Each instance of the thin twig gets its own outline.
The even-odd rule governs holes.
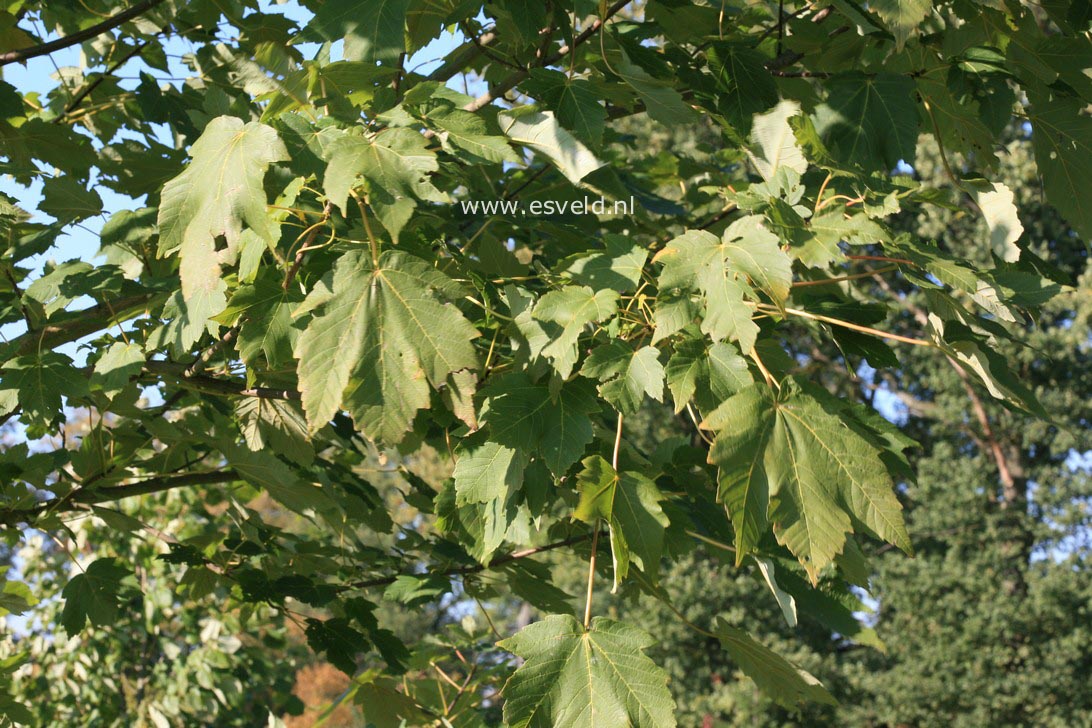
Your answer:
[[[312,244],[319,231],[329,220],[332,210],[332,202],[327,201],[324,207],[321,219],[310,227],[300,248],[296,253],[292,264],[288,271],[282,284],[282,289],[287,291],[292,282],[298,273],[302,264],[307,251],[311,249]]]
[[[95,25],[49,42],[26,48],[0,53],[0,67],[13,63],[49,54],[95,38],[141,15],[162,3],[164,0],[145,0]]]
[[[834,318],[812,313],[798,309],[790,308],[780,309],[792,315],[834,325],[872,335],[904,343],[931,348],[940,348],[938,344],[932,341],[907,337],[860,325]],[[758,307],[773,311],[779,311],[776,307],[760,304]]]

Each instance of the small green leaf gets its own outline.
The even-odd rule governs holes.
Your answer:
[[[659,359],[659,350],[652,346],[646,346],[636,351],[621,342],[615,341],[601,346],[591,352],[581,371],[583,375],[599,379],[602,383],[599,388],[603,398],[623,414],[632,415],[638,411],[646,395],[656,401],[662,401],[664,368]]]
[[[438,170],[439,166],[435,153],[428,149],[428,141],[415,130],[395,127],[371,138],[353,134],[344,136],[333,143],[327,152],[328,164],[324,180],[324,191],[331,201],[344,211],[349,193],[355,186],[358,176],[363,175],[368,181],[368,201],[395,242],[416,206],[416,200],[444,202],[448,199],[429,179],[429,174]]]
[[[70,637],[80,632],[88,620],[94,626],[98,627],[110,625],[116,620],[119,606],[119,592],[121,588],[121,580],[131,574],[130,570],[120,564],[114,558],[100,558],[88,565],[83,572],[71,578],[62,591],[62,597],[65,601],[61,617],[61,623],[66,633]]]
[[[836,705],[836,701],[816,678],[794,666],[782,657],[759,643],[744,631],[730,625],[722,618],[718,618],[715,631],[723,647],[744,673],[753,680],[763,693],[787,708],[793,708],[802,702],[813,702]]]
[[[90,388],[101,391],[108,396],[113,396],[126,386],[133,377],[139,374],[145,362],[146,355],[138,343],[118,341],[107,347],[95,363],[90,380]]]
[[[305,466],[310,465],[314,458],[314,447],[310,441],[306,419],[298,403],[292,401],[259,397],[241,397],[236,405],[235,410],[246,445],[251,450],[256,452],[268,448],[292,461]]]
[[[680,412],[693,398],[701,412],[710,412],[730,396],[753,382],[747,364],[735,346],[721,342],[710,344],[705,338],[688,338],[678,342],[665,370],[665,375],[675,403],[675,411]]]
[[[578,340],[587,325],[606,320],[616,312],[619,295],[616,291],[608,289],[594,290],[587,286],[568,286],[543,295],[533,309],[533,318],[546,324],[546,331],[553,339],[541,349],[541,354],[551,360],[562,378],[566,378],[570,375],[578,357],[577,348]]]
[[[618,474],[604,458],[594,454],[583,461],[583,469],[577,477],[577,488],[580,494],[580,500],[573,517],[593,525],[601,519],[609,525],[614,572],[614,590],[618,588],[627,575],[631,561],[635,563],[655,581],[663,548],[664,532],[669,522],[660,505],[663,496],[653,482],[641,474],[629,471]]]
[[[605,250],[593,250],[573,257],[565,272],[574,282],[597,289],[609,288],[622,293],[632,292],[638,287],[648,254],[646,248],[627,237],[608,233],[603,239]]]
[[[102,199],[95,190],[86,190],[81,183],[70,177],[53,177],[46,180],[43,186],[43,200],[39,206],[40,210],[54,217],[61,223],[77,222],[101,213],[103,208]]]
[[[21,420],[36,431],[42,430],[62,414],[62,396],[71,399],[87,396],[89,382],[84,378],[68,356],[55,352],[47,351],[40,354],[22,356],[8,362],[0,371],[0,390],[15,390],[18,394],[18,401],[22,409]]]
[[[579,141],[560,125],[553,112],[536,112],[533,108],[525,107],[501,113],[498,118],[503,132],[514,142],[528,147],[549,159],[573,185],[578,185],[583,178],[603,166],[601,161]]]
[[[743,298],[758,299],[752,286],[763,289],[778,303],[788,295],[792,277],[790,260],[780,247],[778,238],[763,227],[762,218],[749,216],[737,220],[725,230],[721,239],[705,231],[689,231],[669,242],[654,259],[664,265],[659,280],[661,289],[679,288],[703,292],[705,300],[705,314],[701,329],[715,340],[737,340],[745,353],[753,348],[759,327],[752,322],[752,311]]]
[[[439,129],[439,137],[445,148],[457,154],[461,151],[467,155],[466,161],[473,162],[500,163],[519,163],[520,159],[503,136],[490,135],[484,118],[476,114],[458,109],[449,109],[444,111],[430,113],[428,117],[429,122]]]
[[[656,78],[632,61],[624,50],[620,48],[607,50],[611,70],[636,92],[644,104],[649,117],[667,126],[692,123],[699,118],[695,111],[690,107],[668,81]]]
[[[457,506],[469,503],[486,503],[497,499],[506,500],[511,492],[520,488],[522,484],[524,471],[527,466],[527,458],[515,449],[506,447],[496,442],[487,441],[477,446],[460,451],[453,473],[455,484]]]
[[[896,50],[901,50],[910,36],[916,33],[918,27],[931,11],[932,7],[932,0],[873,0],[868,5],[869,9],[876,13],[892,32],[896,41]]]

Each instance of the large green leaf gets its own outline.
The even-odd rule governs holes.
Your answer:
[[[605,726],[633,726],[637,728],[656,728],[675,726],[674,702],[667,688],[667,674],[642,653],[655,642],[647,633],[626,624],[597,616],[586,631],[573,616],[551,615],[498,644],[526,661],[505,684],[504,722],[513,728],[601,728]]]
[[[1028,90],[1030,105],[1028,113],[1033,129],[1032,140],[1037,164],[1048,200],[1087,241],[1092,240],[1092,203],[1087,192],[1092,188],[1092,118],[1085,114],[1086,100],[1051,89],[1034,87]]]
[[[910,544],[890,473],[881,455],[882,450],[862,426],[826,410],[822,402],[788,379],[777,396],[766,386],[756,384],[734,396],[707,417],[702,426],[718,433],[708,460],[719,468],[719,498],[726,504],[736,530],[737,561],[756,548],[768,522],[772,522],[777,539],[799,558],[814,582],[820,570],[841,553],[847,534],[859,527],[909,552]]]
[[[221,278],[221,259],[216,246],[216,236],[223,236],[230,247],[238,244],[244,223],[272,244],[278,232],[266,212],[267,198],[262,184],[269,164],[287,159],[287,151],[273,128],[256,122],[245,123],[236,117],[222,116],[211,120],[191,149],[191,161],[183,172],[164,186],[158,217],[160,255],[179,253],[183,299],[197,310],[219,312],[226,305],[225,285]]]
[[[912,163],[915,156],[919,122],[914,80],[908,76],[885,73],[866,75],[857,71],[836,75],[827,84],[827,101],[816,109],[815,127],[831,150],[842,162],[869,170],[890,171],[901,160]]]
[[[461,287],[422,260],[400,251],[384,251],[375,264],[364,251],[355,250],[341,256],[334,271],[332,292],[297,341],[298,373],[303,406],[312,432],[326,424],[344,403],[360,429],[370,437],[389,443],[399,443],[417,411],[429,405],[428,386],[440,387],[454,371],[477,368],[477,357],[471,342],[479,333],[453,306],[440,301],[458,296]]]

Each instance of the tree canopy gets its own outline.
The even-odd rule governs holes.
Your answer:
[[[0,13],[0,67],[79,49],[77,66],[58,66],[47,93],[0,81],[0,168],[20,194],[0,196],[0,413],[7,438],[0,459],[0,522],[8,559],[0,610],[36,619],[0,653],[0,722],[49,722],[19,695],[71,694],[70,714],[112,722],[214,722],[223,711],[259,720],[300,712],[285,674],[261,655],[302,642],[349,678],[342,697],[376,725],[676,725],[660,634],[606,606],[619,594],[655,600],[785,709],[836,702],[821,673],[813,675],[719,611],[695,618],[678,608],[663,569],[715,549],[726,568],[755,576],[791,622],[801,613],[853,643],[876,646],[875,633],[856,621],[876,551],[922,549],[904,518],[920,439],[930,457],[946,452],[937,435],[898,427],[860,397],[888,384],[932,398],[939,371],[955,377],[977,420],[970,439],[988,452],[1004,486],[994,500],[1027,502],[1031,466],[1051,467],[1085,440],[1060,437],[1021,471],[990,425],[1005,416],[1055,433],[1088,426],[1086,411],[1037,395],[1037,385],[1062,379],[1051,356],[1087,373],[1087,326],[1059,325],[1084,260],[1071,257],[1092,234],[1092,45],[1088,5],[1062,2],[648,2],[395,0],[284,3],[148,0],[132,5],[13,0]],[[141,632],[155,661],[128,669],[81,715],[79,671]],[[1028,198],[1002,170],[1024,163],[1065,230],[1029,236]],[[626,428],[655,402],[668,406],[683,434],[652,440]],[[586,577],[568,593],[550,570],[559,553],[583,559]],[[536,612],[498,628],[483,605],[513,598]],[[80,649],[51,676],[37,669],[40,654],[67,641]],[[1082,335],[1067,351],[1035,331],[1040,318]],[[67,234],[93,235],[98,249],[56,261]],[[1028,589],[1023,573],[1010,573],[1003,594]],[[432,43],[448,41],[441,59],[422,67]],[[467,618],[421,624],[441,609]],[[1007,531],[1004,544],[1035,542]]]

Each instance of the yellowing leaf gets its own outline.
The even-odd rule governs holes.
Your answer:
[[[160,236],[159,255],[179,252],[183,297],[187,304],[196,299],[201,300],[195,306],[198,310],[220,312],[226,303],[224,283],[221,279],[221,259],[217,252],[215,238],[223,236],[230,247],[238,244],[244,223],[271,244],[277,232],[266,213],[267,200],[263,187],[263,178],[269,164],[287,159],[287,151],[274,129],[256,122],[245,123],[236,117],[220,116],[211,121],[191,149],[191,161],[183,172],[164,186],[158,219]]]

